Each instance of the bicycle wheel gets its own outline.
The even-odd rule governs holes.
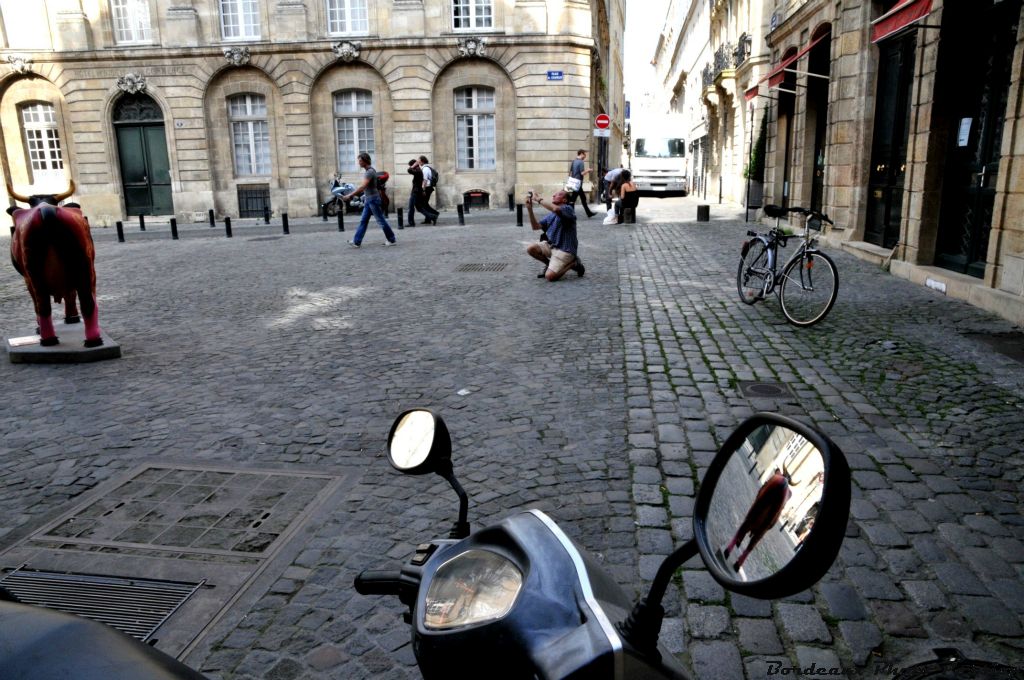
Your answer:
[[[754,239],[749,242],[748,249],[741,259],[737,275],[737,287],[740,299],[743,303],[751,305],[763,298],[765,291],[765,284],[769,273],[768,264],[768,251],[764,242],[759,239]]]
[[[780,299],[783,312],[789,322],[798,326],[810,326],[824,318],[832,308],[837,296],[839,283],[837,269],[830,257],[820,252],[806,252],[788,264],[782,275]]]

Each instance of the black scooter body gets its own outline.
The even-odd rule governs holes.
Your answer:
[[[0,677],[4,680],[206,680],[204,676],[156,649],[103,624],[53,610],[9,601],[0,601]]]
[[[509,678],[686,678],[672,655],[662,649],[661,661],[639,655],[623,641],[613,622],[624,620],[632,607],[631,599],[613,579],[569,539],[551,519],[536,509],[510,517],[459,542],[442,542],[420,570],[409,565],[402,572],[407,581],[421,580],[412,611],[414,651],[425,679],[494,677]],[[494,552],[512,561],[523,574],[522,589],[508,614],[498,621],[446,630],[429,630],[424,624],[425,598],[439,566],[470,549]]]

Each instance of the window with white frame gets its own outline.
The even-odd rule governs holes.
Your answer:
[[[220,8],[222,35],[223,39],[251,39],[260,37],[260,28],[258,0],[220,0]]]
[[[452,0],[452,8],[453,28],[456,30],[489,29],[493,27],[494,4],[493,0]]]
[[[358,154],[364,152],[373,157],[375,153],[374,123],[372,93],[367,90],[350,89],[337,92],[333,96],[337,148],[338,170],[343,173],[360,171],[357,160]]]
[[[368,17],[367,0],[327,0],[327,12],[328,32],[333,35],[368,34]]]
[[[236,176],[263,176],[271,174],[270,138],[267,114],[266,98],[258,94],[240,94],[228,98],[228,109],[233,141],[235,169]]]
[[[496,146],[495,123],[495,92],[493,88],[472,86],[455,90],[456,141],[457,170],[490,170],[495,168]]]
[[[23,105],[21,112],[29,163],[32,171],[33,184],[48,179],[64,179],[64,168],[61,145],[54,106],[46,103],[39,102]]]
[[[115,41],[119,44],[148,43],[152,41],[149,0],[111,0],[111,10],[113,22]]]

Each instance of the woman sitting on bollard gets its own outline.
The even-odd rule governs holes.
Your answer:
[[[606,221],[606,223],[623,224],[626,209],[636,209],[639,196],[636,184],[632,180],[630,170],[623,170],[618,176],[609,191],[609,195],[613,200],[614,222]]]

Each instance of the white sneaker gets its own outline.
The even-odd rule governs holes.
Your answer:
[[[383,246],[388,247],[397,245],[397,240],[393,242],[385,240],[385,242],[383,242]]]
[[[350,247],[355,248],[359,248],[362,246],[359,244],[357,244],[350,240],[347,242]]]

